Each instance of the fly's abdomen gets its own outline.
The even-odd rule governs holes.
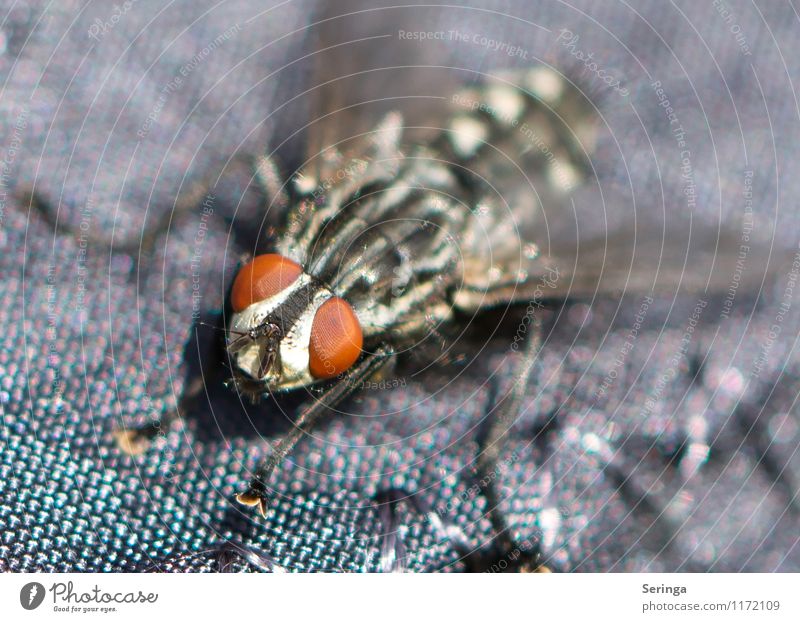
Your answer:
[[[357,313],[367,340],[414,339],[429,323],[447,320],[451,312],[450,294],[459,284],[463,270],[459,239],[471,217],[471,207],[458,180],[447,165],[422,149],[416,149],[412,155],[400,156],[395,176],[382,183],[364,185],[345,197],[337,213],[315,239],[307,263],[309,273],[351,304]],[[329,205],[336,197],[328,196]]]
[[[467,87],[455,93],[451,99],[452,115],[436,145],[449,157],[472,175],[471,183],[480,177],[486,187],[500,189],[504,195],[516,186],[531,186],[538,183],[538,194],[564,194],[575,188],[588,174],[589,153],[593,149],[596,121],[591,104],[584,94],[563,76],[541,65],[531,70],[502,74],[484,84]],[[506,181],[514,178],[514,187]]]
[[[591,170],[589,155],[594,147],[596,119],[589,101],[579,89],[556,72],[542,66],[531,70],[508,73],[456,92],[451,98],[452,113],[434,144],[459,179],[473,206],[472,215],[461,234],[460,247],[463,259],[464,279],[453,303],[467,313],[529,295],[530,285],[537,287],[543,278],[549,282],[556,273],[547,254],[553,249],[541,249],[537,243],[548,239],[545,214],[570,214],[569,202],[573,191],[588,178]]]

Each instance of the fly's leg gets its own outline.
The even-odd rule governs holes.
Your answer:
[[[284,573],[288,570],[279,564],[271,557],[256,547],[250,546],[234,541],[226,540],[214,548],[193,552],[179,554],[163,560],[153,562],[142,568],[141,572],[149,573],[166,572],[174,572],[177,566],[189,564],[194,559],[211,559],[215,565],[216,571],[222,573],[237,572],[237,566],[243,561],[262,572],[277,573]]]
[[[200,205],[205,205],[212,197],[208,191],[210,187],[202,183],[194,183],[175,204],[174,209],[166,211],[151,224],[145,226],[139,239],[126,242],[116,241],[82,231],[75,231],[63,223],[59,222],[58,214],[52,214],[52,209],[47,203],[34,189],[24,189],[17,194],[20,204],[28,207],[29,211],[37,213],[48,226],[55,232],[81,238],[81,242],[96,247],[107,247],[109,252],[132,256],[149,257],[153,254],[158,236],[169,230],[172,222],[195,209]]]
[[[510,528],[499,508],[503,499],[498,488],[500,467],[508,434],[524,403],[527,383],[538,356],[541,340],[541,321],[534,315],[530,328],[530,334],[514,375],[513,388],[491,407],[479,440],[479,452],[475,468],[479,484],[487,503],[487,514],[496,535],[495,542],[502,558],[514,561],[519,568],[530,571],[547,572],[547,568],[540,563],[541,553],[537,543],[525,548],[515,541]]]
[[[175,408],[167,411],[145,424],[135,427],[122,427],[114,431],[114,435],[118,449],[131,456],[141,455],[149,446],[153,439],[168,432],[177,420],[182,419],[182,413],[191,411],[196,405],[199,397],[206,395],[210,381],[222,380],[222,370],[230,368],[227,356],[222,356],[225,351],[224,340],[215,340],[210,348],[202,346],[198,331],[200,325],[216,331],[220,335],[224,335],[226,331],[223,322],[223,314],[215,314],[214,323],[204,322],[196,322],[192,328],[192,338],[185,348],[190,348],[192,343],[195,347],[196,357],[191,359],[196,361],[198,369],[194,370],[188,356],[184,357],[190,368],[187,374],[186,386],[182,393]],[[239,266],[244,265],[252,259],[252,255],[242,255],[239,259]],[[223,383],[227,386],[230,381],[226,379]],[[209,361],[204,365],[203,360]]]
[[[304,409],[300,414],[294,426],[272,449],[271,453],[259,466],[247,489],[243,492],[236,495],[236,500],[246,506],[258,506],[262,516],[266,516],[269,494],[267,483],[276,467],[280,465],[299,440],[308,433],[324,418],[329,415],[333,408],[352,393],[359,389],[363,381],[379,371],[389,362],[394,353],[390,347],[384,346],[373,353],[369,354],[358,364],[347,373],[335,384],[322,394],[319,399]]]
[[[175,204],[173,209],[166,211],[155,221],[145,227],[138,241],[123,243],[81,231],[74,231],[59,221],[58,212],[53,210],[34,189],[22,189],[17,192],[20,205],[37,214],[53,231],[81,238],[81,242],[98,247],[107,247],[109,253],[117,253],[142,257],[152,256],[159,236],[169,231],[174,221],[194,211],[202,205],[205,210],[209,208],[208,203],[214,199],[213,191],[219,181],[219,176],[212,184],[210,180],[192,183]],[[139,455],[145,451],[151,441],[170,427],[180,416],[180,412],[186,410],[205,390],[205,378],[196,377],[189,380],[176,408],[165,413],[158,419],[138,428],[120,428],[113,433],[119,450],[130,455]],[[255,175],[264,193],[278,193],[274,201],[282,206],[284,202],[274,165],[266,158],[260,158],[255,167]],[[244,158],[238,157],[231,161],[236,165],[244,165]],[[248,163],[249,169],[253,168],[252,163]]]
[[[439,541],[446,541],[450,543],[468,572],[504,572],[508,571],[531,572],[549,572],[548,568],[539,564],[531,563],[531,556],[520,546],[515,546],[511,551],[499,550],[497,546],[475,548],[470,542],[463,529],[452,521],[444,519],[439,511],[435,511],[416,495],[396,488],[389,488],[376,494],[374,500],[377,506],[383,533],[380,538],[380,555],[378,565],[379,572],[404,572],[407,568],[406,559],[407,551],[400,533],[401,529],[399,518],[398,506],[405,502],[431,525]]]
[[[120,450],[130,455],[141,455],[147,448],[153,439],[167,432],[183,413],[190,410],[207,390],[207,378],[201,370],[190,377],[176,407],[162,414],[159,418],[139,427],[131,428],[123,427],[115,431],[114,436]],[[158,222],[143,232],[140,243],[127,245],[114,244],[105,240],[97,240],[104,245],[113,244],[112,251],[145,256],[151,252],[158,236],[169,229],[173,221],[181,215],[196,209],[198,205],[214,196],[213,192],[222,177],[203,183],[196,183],[184,198]],[[272,205],[282,208],[286,205],[286,198],[275,163],[268,157],[258,158],[254,166],[252,161],[240,156],[232,159],[229,164],[236,166],[245,166],[252,171],[260,191]],[[58,226],[57,219],[53,220],[49,210],[41,203],[36,195],[32,193],[28,196],[31,204],[56,231]],[[226,366],[222,356],[223,346],[213,348],[212,374]],[[198,356],[202,355],[195,325],[192,329]],[[211,328],[223,334],[225,330],[220,318]],[[239,259],[241,264],[248,262],[252,256],[246,254]]]
[[[264,572],[277,573],[283,573],[287,572],[286,568],[280,565],[271,557],[262,551],[254,547],[230,541],[225,541],[216,551],[217,572],[224,573],[236,572],[235,565],[238,560],[244,560],[252,566]]]
[[[59,221],[58,210],[54,211],[34,188],[21,188],[16,193],[20,206],[28,209],[28,213],[36,213],[53,231],[80,238],[81,242],[98,247],[107,247],[110,252],[142,257],[149,257],[153,254],[158,237],[169,230],[173,222],[201,206],[208,208],[207,202],[214,202],[214,192],[218,187],[219,181],[227,175],[223,172],[215,178],[192,182],[176,201],[172,209],[164,212],[153,222],[146,224],[138,240],[123,242],[117,241],[83,231],[77,231]],[[245,167],[250,170],[259,190],[266,198],[269,206],[281,210],[285,207],[287,200],[274,160],[266,156],[255,159],[237,154],[226,163],[225,167]]]
[[[380,521],[382,528],[379,564],[379,572],[404,572],[405,566],[406,548],[399,533],[400,527],[397,514],[397,504],[407,497],[402,490],[392,488],[376,493],[374,500],[377,506]]]
[[[498,509],[502,499],[497,488],[496,481],[507,433],[515,420],[524,402],[527,383],[537,358],[541,341],[541,322],[535,316],[531,324],[531,335],[527,342],[514,375],[513,386],[510,391],[495,403],[489,413],[479,439],[480,449],[475,468],[480,487],[487,501],[487,514],[496,535],[491,545],[477,549],[472,546],[463,530],[453,522],[445,519],[416,496],[397,489],[386,489],[375,496],[383,529],[379,567],[382,572],[403,572],[406,550],[398,531],[398,505],[405,501],[427,520],[441,539],[450,541],[469,572],[519,571],[524,572],[550,572],[549,568],[541,563],[541,553],[537,544],[516,542],[506,521]]]
[[[467,537],[459,526],[441,519],[440,515],[416,495],[397,488],[390,488],[378,492],[374,497],[383,531],[381,535],[380,556],[378,566],[380,572],[404,572],[406,568],[406,548],[401,536],[398,509],[399,504],[407,502],[415,512],[424,517],[432,525],[440,540],[447,540],[451,542],[463,561],[470,567],[470,562],[476,553],[470,545]]]
[[[119,449],[128,455],[135,456],[143,454],[155,438],[168,432],[176,422],[182,417],[182,413],[187,411],[205,391],[206,385],[206,377],[201,376],[191,379],[187,387],[183,392],[176,408],[168,410],[158,418],[141,426],[133,427],[120,427],[114,431],[114,438]]]
[[[159,414],[154,414],[154,418],[148,422],[134,427],[121,426],[114,431],[114,438],[119,449],[129,455],[141,455],[150,445],[154,438],[167,434],[174,424],[183,417],[183,413],[190,412],[198,406],[201,398],[208,399],[208,388],[218,383],[222,386],[224,377],[225,361],[222,356],[224,349],[221,339],[214,337],[209,344],[199,331],[201,326],[212,329],[217,336],[225,333],[221,314],[216,316],[214,323],[197,322],[193,325],[190,338],[185,347],[187,353],[184,357],[187,368],[185,386],[178,399],[176,406]]]

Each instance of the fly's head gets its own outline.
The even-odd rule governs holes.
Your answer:
[[[226,331],[226,345],[236,384],[254,394],[298,388],[338,376],[349,369],[361,355],[363,342],[361,326],[353,308],[308,274],[293,260],[278,254],[259,255],[242,268],[236,277],[231,292],[231,305],[234,312]]]

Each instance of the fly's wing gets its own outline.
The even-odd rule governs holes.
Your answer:
[[[693,223],[689,221],[660,227],[658,223],[646,222],[638,227],[631,223],[603,236],[570,245],[565,244],[546,258],[547,265],[557,266],[558,280],[537,291],[545,297],[578,297],[587,298],[606,293],[622,294],[628,292],[671,294],[691,292],[718,295],[735,288],[756,292],[782,269],[787,268],[792,260],[790,252],[773,250],[769,240],[743,241],[740,230],[728,226],[716,228],[707,224]],[[533,273],[538,282],[551,276],[552,271],[546,269]],[[530,291],[530,284],[526,284],[523,295]]]
[[[448,62],[453,53],[453,46],[434,38],[423,38],[419,33],[441,32],[450,26],[443,9],[435,7],[397,7],[387,0],[369,2],[346,0],[327,4],[319,17],[314,35],[318,49],[313,62],[313,119],[308,129],[308,162],[303,172],[321,182],[336,178],[338,162],[335,151],[351,156],[361,148],[363,133],[372,131],[389,112],[400,112],[404,120],[404,142],[423,143],[435,135],[449,111],[448,100],[460,85],[474,77]]]
[[[340,184],[344,193],[360,163],[379,152],[374,133],[387,113],[396,112],[403,121],[403,145],[424,145],[453,163],[474,190],[467,207],[475,213],[471,226],[459,233],[464,265],[464,284],[455,302],[463,311],[534,298],[589,297],[631,291],[669,293],[694,291],[723,292],[731,286],[754,287],[791,259],[782,254],[774,256],[769,240],[758,240],[748,232],[747,222],[711,222],[692,218],[691,201],[698,201],[691,178],[683,185],[688,207],[680,214],[652,208],[664,199],[655,185],[646,196],[635,196],[621,174],[604,177],[597,168],[624,170],[630,164],[612,152],[615,138],[603,119],[603,101],[551,66],[531,60],[530,67],[512,70],[465,69],[453,55],[459,49],[450,42],[425,37],[448,31],[447,21],[437,7],[393,8],[390,2],[364,4],[353,0],[329,4],[315,27],[318,43],[313,84],[315,115],[308,129],[308,161],[296,183],[306,193]],[[316,211],[309,203],[294,215],[294,229],[302,230]],[[741,269],[744,254],[749,269]]]
[[[345,199],[363,188],[389,183],[395,174],[401,154],[396,147],[401,141],[405,144],[425,144],[438,134],[450,110],[449,98],[470,75],[449,65],[445,60],[453,48],[441,41],[413,38],[405,33],[427,32],[449,27],[441,9],[434,7],[394,7],[391,2],[346,1],[326,3],[314,20],[309,35],[315,40],[316,50],[311,59],[312,78],[309,90],[311,117],[303,137],[307,146],[307,158],[289,189],[295,194],[294,209],[290,211],[286,232],[278,242],[277,251],[305,265],[314,238],[336,214]]]

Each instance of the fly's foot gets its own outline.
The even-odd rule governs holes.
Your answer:
[[[492,556],[486,555],[483,561],[481,572],[502,573],[508,572],[529,573],[552,573],[551,569],[542,563],[542,557],[538,543],[532,543],[527,540],[521,543],[516,543],[512,549],[503,552],[499,551]]]
[[[445,519],[419,496],[397,488],[390,488],[379,491],[374,498],[383,530],[380,541],[380,549],[379,568],[381,572],[404,572],[407,568],[407,550],[403,541],[399,510],[400,504],[405,503],[415,513],[429,523],[441,541],[449,541],[469,570],[473,558],[477,553],[471,546],[469,540],[461,527]]]
[[[473,573],[552,573],[551,569],[543,563],[542,557],[538,545],[526,541],[510,549],[499,545],[496,539],[489,544],[473,550],[457,546],[457,550],[461,555],[461,560],[468,572]]]
[[[239,395],[245,396],[249,401],[251,405],[256,406],[260,404],[265,396],[269,394],[265,390],[264,383],[250,380],[236,376],[231,376],[223,382],[225,387],[234,391]]]
[[[215,558],[218,572],[223,573],[235,572],[237,565],[243,561],[255,568],[263,572],[280,573],[286,573],[287,569],[279,564],[271,557],[264,552],[254,547],[231,541],[226,541],[216,549]]]
[[[262,517],[266,518],[267,514],[267,507],[269,500],[269,496],[263,482],[258,479],[253,479],[247,489],[235,496],[236,501],[241,504],[248,507],[258,507]]]
[[[150,444],[151,439],[145,438],[141,435],[137,429],[118,429],[113,432],[116,445],[118,449],[127,455],[132,456],[137,456],[141,455],[146,451]]]
[[[122,428],[115,430],[113,434],[117,447],[124,453],[130,456],[138,456],[143,454],[149,447],[153,440],[164,432],[175,418],[172,414],[169,414],[161,420],[153,421],[138,427],[130,428]]]
[[[177,420],[181,418],[180,413],[192,407],[193,403],[202,392],[205,386],[202,376],[190,382],[176,409],[165,411],[161,417],[141,426],[129,428],[125,426],[114,431],[114,437],[117,447],[124,453],[131,456],[138,456],[145,452],[156,437],[167,434]]]
[[[380,541],[379,567],[381,572],[401,572],[406,570],[407,551],[403,541],[398,508],[401,503],[405,503],[417,514],[429,523],[441,541],[448,541],[468,573],[484,572],[491,573],[517,572],[524,573],[551,573],[552,569],[544,565],[538,540],[515,541],[504,533],[487,544],[476,547],[458,524],[445,518],[441,513],[428,506],[419,496],[394,488],[378,491],[374,499],[383,529]]]

